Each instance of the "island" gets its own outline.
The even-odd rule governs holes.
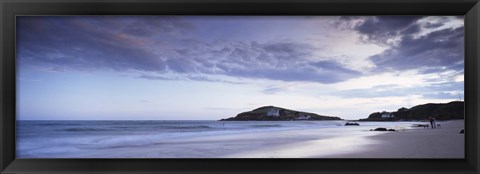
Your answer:
[[[369,115],[368,118],[358,120],[361,121],[405,121],[422,120],[426,120],[430,117],[434,117],[437,120],[445,120],[464,119],[464,101],[453,101],[448,103],[431,103],[419,105],[413,107],[409,109],[403,107],[393,112],[381,111],[383,112],[375,112]]]
[[[311,120],[342,120],[341,118],[333,116],[328,116],[320,115],[313,113],[298,111],[272,106],[265,106],[246,112],[239,113],[234,117],[219,120],[222,121],[278,121]]]

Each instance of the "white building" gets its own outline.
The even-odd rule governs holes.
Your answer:
[[[384,118],[393,118],[394,116],[395,115],[388,112],[384,111],[382,112],[381,113],[381,117]]]
[[[280,112],[280,110],[276,108],[271,108],[267,113],[266,115],[269,116],[277,117],[280,116],[279,110]]]
[[[303,115],[301,116],[300,116],[294,119],[299,120],[308,120],[312,117],[308,115]]]

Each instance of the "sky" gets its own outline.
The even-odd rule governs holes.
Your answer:
[[[408,108],[424,103],[443,103],[463,99],[464,87],[464,16],[19,16],[17,20],[17,120],[216,120],[229,117],[264,106],[274,106],[349,119],[367,118],[370,113],[385,111],[393,112],[402,107]]]

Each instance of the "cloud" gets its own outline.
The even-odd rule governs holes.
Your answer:
[[[118,70],[141,69],[151,71],[163,71],[165,68],[165,62],[160,59],[153,53],[145,47],[141,47],[141,40],[117,31],[115,29],[123,24],[116,19],[97,17],[84,18],[76,17],[21,17],[17,20],[18,36],[18,55],[20,58],[20,64],[56,65],[70,68],[88,70],[107,67],[110,69]],[[30,27],[35,24],[35,27]]]
[[[277,80],[291,82],[295,81],[316,82],[327,84],[335,83],[347,80],[361,75],[361,73],[359,72],[347,69],[334,69],[322,68],[319,66],[313,66],[307,63],[298,63],[300,64],[285,65],[285,67],[260,68],[256,69],[247,68],[241,69],[230,69],[226,74],[233,76],[243,77],[248,78],[261,78],[273,80]],[[315,62],[318,64],[316,65],[324,63],[327,64],[333,63],[329,61],[324,61],[322,62]]]
[[[261,44],[253,42],[249,44],[245,43],[239,43],[228,45],[220,50],[225,51],[218,56],[225,58],[213,63],[218,69],[226,75],[231,76],[249,78],[263,78],[272,80],[291,81],[306,81],[324,83],[335,83],[350,79],[361,75],[361,73],[347,68],[343,65],[333,60],[317,61],[313,55],[316,50],[312,45],[301,43],[285,42],[269,43]]]
[[[180,80],[180,78],[165,77],[161,76],[147,75],[143,74],[145,75],[141,75],[137,77],[139,78],[151,80]]]
[[[462,27],[453,29],[449,28],[433,32],[427,35],[418,38],[414,38],[411,36],[405,36],[399,44],[381,53],[370,57],[370,60],[379,68],[376,70],[386,70],[390,69],[399,70],[417,69],[422,68],[428,68],[431,73],[434,69],[438,69],[438,71],[445,71],[445,68],[459,71],[463,71],[464,51],[464,28]]]
[[[124,27],[123,32],[129,34],[136,36],[145,37],[150,37],[156,34],[161,33],[176,34],[176,35],[188,33],[189,29],[190,30],[196,29],[194,25],[181,19],[180,17],[170,16],[131,16],[126,18],[125,16],[126,20],[133,21]]]
[[[463,71],[464,47],[464,33],[463,22],[461,22],[462,17],[455,18],[444,16],[433,17],[417,16],[374,16],[370,17],[344,17],[340,18],[348,26],[359,34],[363,41],[390,47],[383,52],[369,57],[369,58],[377,67],[373,72],[392,71],[400,71],[414,69],[424,69],[426,73],[436,73],[449,70]]]
[[[64,68],[58,67],[53,67],[48,69],[49,71],[58,72],[63,72],[66,70]]]
[[[459,94],[461,93],[451,93],[443,92],[440,92],[436,93],[430,93],[422,95],[422,97],[432,99],[459,99]]]
[[[444,25],[443,23],[437,23],[427,22],[424,27],[427,28],[438,28]]]
[[[419,31],[420,29],[416,22],[424,16],[375,16],[361,17],[348,16],[346,17],[341,17],[340,19],[350,23],[351,28],[361,34],[363,41],[375,43],[384,45],[386,44],[390,44],[394,38],[407,34],[411,34]]]
[[[121,17],[108,16],[104,17],[18,17],[18,60],[20,67],[33,66],[58,67],[67,70],[91,71],[105,69],[126,72],[138,72],[146,74],[163,74],[158,77],[144,76],[140,78],[162,80],[179,80],[165,76],[169,74],[182,74],[192,80],[222,82],[221,78],[211,78],[216,75],[242,78],[263,79],[285,81],[302,81],[329,84],[341,82],[364,75],[366,73],[353,70],[340,59],[333,59],[321,53],[328,50],[306,41],[285,39],[257,42],[230,40],[213,41],[200,38],[208,37],[196,33],[200,28],[194,24],[189,17],[172,16],[141,16]],[[423,68],[427,72],[444,71],[445,67],[459,71],[463,69],[463,27],[438,30],[419,37],[413,36],[425,27],[441,27],[438,22],[420,25],[418,21],[423,18],[417,16],[379,16],[375,17],[340,17],[344,21],[351,24],[352,29],[360,34],[366,42],[390,45],[387,50],[367,58],[377,67],[373,73],[391,70],[403,70]],[[191,75],[198,75],[197,79]],[[209,79],[202,79],[208,75]]]
[[[287,89],[280,87],[269,87],[264,89],[261,91],[261,92],[265,94],[276,94],[280,92],[284,91]]]
[[[464,89],[464,83],[462,82],[445,82],[443,83],[437,83],[429,85],[427,89],[426,87],[425,90],[436,91],[463,91]]]
[[[187,77],[190,80],[198,81],[211,82],[219,82],[223,83],[236,84],[236,85],[241,84],[246,84],[243,82],[239,82],[227,80],[211,78],[205,76],[191,75]]]
[[[177,74],[175,76],[167,75],[150,75],[144,74],[137,77],[138,78],[152,80],[156,80],[173,81],[177,81],[181,80],[186,81],[190,80],[193,81],[214,82],[219,82],[223,83],[234,84],[238,85],[241,84],[246,84],[243,82],[239,81],[223,80],[225,79],[206,77],[208,76],[194,75],[188,75],[184,76]]]
[[[334,60],[318,61],[325,58],[315,56],[315,52],[322,50],[310,44],[291,41],[275,41],[264,43],[233,41],[229,40],[217,43],[212,43],[185,36],[196,31],[196,26],[189,22],[188,18],[174,17],[155,17],[147,16],[145,17],[20,17],[18,21],[18,52],[20,65],[31,65],[55,67],[61,67],[67,70],[71,69],[86,71],[106,69],[118,71],[130,71],[162,74],[175,73],[187,75],[189,80],[227,82],[222,80],[205,79],[204,76],[194,77],[190,75],[224,75],[233,77],[263,79],[286,81],[307,81],[323,83],[335,83],[359,76],[359,72],[347,68]],[[140,78],[162,80],[176,80],[174,78],[140,75]]]

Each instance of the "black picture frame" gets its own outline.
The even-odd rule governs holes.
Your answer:
[[[428,173],[457,173],[468,174],[479,173],[480,168],[479,119],[479,91],[480,25],[480,5],[478,0],[158,0],[154,1],[150,0],[0,0],[1,19],[0,24],[1,52],[0,91],[0,173],[9,173],[189,173]],[[465,124],[466,148],[465,159],[328,159],[15,159],[15,21],[15,17],[19,15],[465,15]]]

